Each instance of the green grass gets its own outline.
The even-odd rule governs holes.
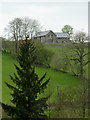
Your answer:
[[[60,87],[60,89],[64,88],[68,86],[72,86],[75,87],[79,84],[79,80],[75,77],[70,74],[66,73],[59,72],[52,69],[39,67],[37,67],[35,68],[37,75],[38,73],[39,78],[42,77],[45,72],[47,72],[47,74],[46,79],[50,78],[50,81],[47,88],[46,93],[49,92],[47,93],[51,92],[53,93],[51,97],[51,100],[55,100],[54,99],[56,95],[57,88],[56,85],[64,85]],[[10,91],[8,87],[6,86],[5,82],[7,82],[11,84],[13,84],[11,80],[10,79],[9,75],[13,75],[14,72],[16,72],[14,65],[14,64],[18,64],[18,62],[11,56],[7,54],[3,53],[2,56],[2,101],[5,103],[11,104],[10,101],[11,97],[10,95]]]
[[[11,56],[7,54],[3,54],[2,57],[2,101],[5,103],[10,103],[9,100],[11,98],[10,95],[10,91],[7,87],[5,83],[6,82],[11,83],[12,85],[12,80],[11,82],[9,75],[12,75],[15,71],[16,73],[15,67],[14,69],[14,64],[18,62]]]
[[[59,55],[61,59],[62,58],[65,56],[63,55],[66,55],[68,56],[68,59],[72,54],[73,58],[74,56],[78,57],[74,49],[71,49],[73,48],[69,45],[68,45],[64,44],[66,45],[62,44],[57,46],[53,45],[48,45],[44,46],[44,48],[52,52],[53,52],[53,56],[55,56],[56,59]],[[88,78],[88,68],[89,68],[87,64],[86,66],[84,66],[85,73],[84,74],[85,77]],[[67,72],[72,73],[70,66],[67,66],[68,68]],[[85,61],[84,62],[88,61],[88,56],[87,54],[84,58]],[[87,53],[89,51],[88,47],[87,49],[86,47],[84,52]],[[52,59],[50,63],[51,67],[55,67],[52,65]],[[73,62],[74,61],[70,62],[73,63]],[[53,57],[51,58],[53,59]],[[74,64],[75,64],[75,63],[74,62]]]
[[[60,53],[64,51],[67,53],[68,51],[68,55],[71,51],[73,49],[69,47],[64,46],[66,45],[56,46],[54,46],[50,45],[52,46],[45,45],[45,47],[44,45],[45,49],[52,51],[53,53],[57,53],[59,50]]]

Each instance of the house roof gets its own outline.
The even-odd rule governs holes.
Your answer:
[[[57,32],[55,33],[58,39],[59,38],[70,38],[69,34],[67,33],[61,33]]]
[[[69,34],[67,33],[55,32],[56,33],[53,32],[54,33],[57,37],[58,38],[70,38]],[[47,31],[43,31],[36,35],[35,37],[41,37],[45,36],[50,32],[51,32],[53,31],[49,30]]]
[[[46,35],[52,30],[47,30],[49,31],[43,31],[37,34],[35,37],[41,37]]]

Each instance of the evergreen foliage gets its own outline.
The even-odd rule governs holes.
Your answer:
[[[44,79],[46,75],[46,72],[39,80],[39,78],[35,71],[35,66],[34,68],[33,64],[36,58],[35,51],[36,49],[34,43],[32,43],[29,39],[28,41],[26,37],[26,40],[21,43],[20,43],[18,59],[19,63],[19,66],[15,65],[15,67],[17,71],[18,72],[13,74],[15,75],[13,76],[10,75],[11,80],[15,84],[11,85],[6,82],[6,85],[12,90],[11,95],[12,97],[11,102],[13,103],[12,106],[3,103],[2,106],[5,111],[8,115],[13,117],[14,118],[18,118],[22,120],[28,120],[32,118],[46,118],[48,117],[44,114],[44,110],[47,109],[47,105],[46,102],[48,98],[48,96],[46,97],[39,98],[38,95],[44,92],[45,88],[47,87],[47,83],[48,83],[50,79],[49,79],[45,81]]]

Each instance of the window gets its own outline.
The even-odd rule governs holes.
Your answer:
[[[49,39],[53,38],[52,37],[52,35],[48,35]]]

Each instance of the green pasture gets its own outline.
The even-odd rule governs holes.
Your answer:
[[[62,89],[68,86],[77,87],[75,86],[79,85],[79,80],[75,77],[68,73],[65,73],[59,72],[49,68],[36,67],[35,69],[37,74],[38,74],[39,78],[42,77],[45,72],[47,73],[46,79],[50,78],[50,82],[49,83],[46,91],[44,95],[47,94],[52,93],[52,95],[50,99],[53,100],[54,100],[57,93],[57,87],[55,86],[60,85],[64,85],[58,88],[61,89]],[[7,82],[11,84],[13,84],[11,80],[10,79],[9,75],[13,75],[14,72],[16,72],[14,65],[14,64],[18,64],[18,62],[11,56],[9,54],[3,53],[2,56],[2,100],[5,104],[6,103],[10,104],[10,98],[11,100],[10,92],[11,92],[7,86],[6,86],[5,82]]]

